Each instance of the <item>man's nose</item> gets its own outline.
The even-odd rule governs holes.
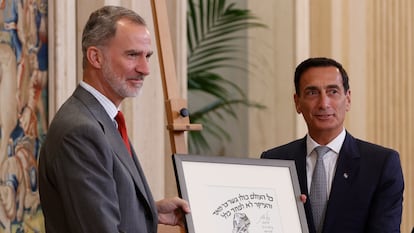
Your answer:
[[[329,106],[330,100],[329,96],[324,92],[321,92],[320,98],[319,100],[319,104],[321,108],[325,108]]]
[[[141,57],[143,58],[138,59],[136,67],[136,72],[137,72],[143,75],[149,75],[150,73],[149,61],[148,60],[146,57]]]

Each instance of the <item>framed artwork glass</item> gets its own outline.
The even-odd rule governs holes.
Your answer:
[[[303,204],[300,200],[300,190],[294,161],[210,156],[173,154],[173,160],[179,193],[181,197],[189,202],[191,211],[186,217],[187,232],[192,233],[248,233],[260,232],[271,233],[308,233],[307,224]]]

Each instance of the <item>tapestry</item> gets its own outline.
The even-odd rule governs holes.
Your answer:
[[[0,0],[0,233],[38,233],[45,232],[42,211],[40,206],[38,176],[38,159],[40,147],[47,130],[47,111],[48,48],[47,25],[47,0]]]

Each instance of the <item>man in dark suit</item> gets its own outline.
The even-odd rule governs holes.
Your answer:
[[[350,108],[351,98],[348,76],[342,65],[332,59],[326,58],[311,58],[304,61],[296,68],[294,80],[295,86],[294,100],[297,112],[303,115],[308,129],[308,134],[303,138],[263,152],[260,158],[295,160],[301,191],[306,213],[308,226],[311,233],[319,232],[330,233],[389,233],[400,232],[404,184],[401,166],[398,152],[354,138],[350,133],[346,131],[343,124],[346,113]],[[321,146],[326,146],[328,151],[323,155],[318,155],[314,149]],[[317,166],[317,157],[321,158],[321,167]],[[317,183],[322,188],[320,192],[310,190],[316,190]],[[329,200],[322,202],[323,196]]]
[[[45,142],[42,147],[39,164],[40,194],[45,220],[46,232],[51,233],[114,233],[118,232],[131,233],[157,233],[157,223],[173,225],[182,224],[183,213],[190,212],[187,202],[177,197],[154,201],[139,162],[133,149],[130,145],[127,137],[122,138],[121,134],[125,134],[125,129],[118,131],[117,127],[122,128],[124,122],[116,120],[120,116],[118,109],[123,99],[137,95],[142,87],[144,79],[149,73],[149,59],[152,54],[150,34],[143,19],[133,11],[120,7],[106,6],[92,13],[84,29],[82,40],[83,64],[83,80],[71,96],[62,106],[56,114],[50,126]]]

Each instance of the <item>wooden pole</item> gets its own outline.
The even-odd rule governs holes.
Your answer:
[[[185,138],[184,132],[192,130],[201,130],[203,125],[197,124],[190,124],[186,100],[180,97],[178,90],[176,72],[172,45],[168,22],[167,10],[165,0],[151,0],[151,5],[153,17],[156,42],[160,67],[160,71],[163,87],[167,120],[167,128],[169,131],[170,142],[172,153],[187,154],[188,150]],[[163,225],[159,225],[158,233],[184,233],[185,229]]]
[[[171,148],[173,153],[187,154],[188,150],[185,139],[184,132],[186,131],[197,130],[197,131],[202,129],[202,125],[198,124],[190,124],[187,107],[187,101],[179,96],[177,82],[175,65],[170,33],[169,29],[167,12],[165,0],[151,0],[155,34],[159,59],[161,76],[163,85],[167,122],[167,128],[169,131]]]

